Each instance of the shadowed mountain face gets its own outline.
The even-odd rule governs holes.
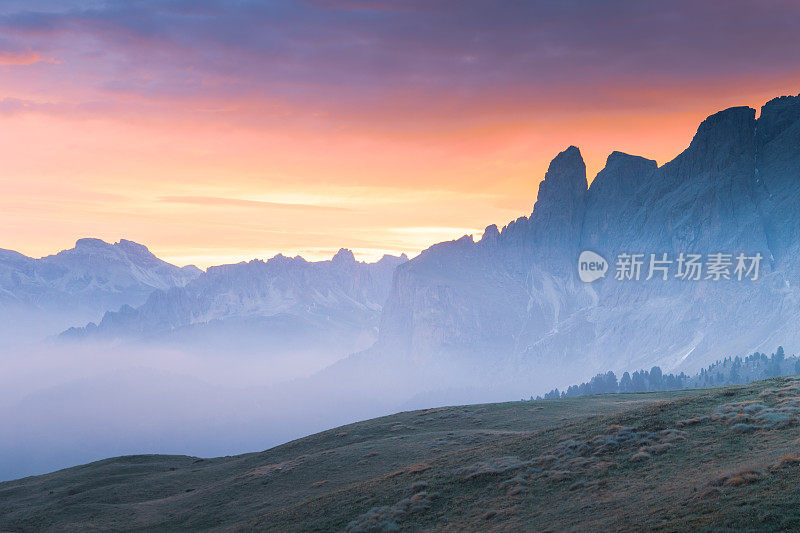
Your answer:
[[[733,108],[712,115],[701,124],[689,147],[672,161],[658,168],[654,161],[615,152],[609,156],[607,164],[587,189],[584,164],[577,148],[571,147],[555,157],[542,183],[532,216],[514,221],[500,231],[491,225],[478,243],[468,237],[434,246],[399,268],[382,320],[380,341],[372,352],[374,358],[413,361],[413,365],[435,367],[445,361],[472,367],[460,379],[462,384],[492,381],[513,384],[517,375],[530,385],[531,375],[550,385],[598,372],[660,365],[666,370],[692,370],[723,356],[745,353],[778,343],[800,350],[800,334],[795,327],[799,311],[800,211],[796,205],[800,195],[800,97],[782,97],[765,104],[758,120],[750,107]],[[681,254],[735,254],[743,253],[762,256],[759,280],[677,280],[674,262],[666,282],[659,274],[647,281],[650,254],[665,254],[674,261]],[[578,257],[582,250],[598,252],[609,262],[608,276],[590,285],[578,279]],[[645,253],[641,280],[615,280],[616,259],[620,253]]]
[[[142,304],[153,290],[181,286],[200,275],[201,271],[193,266],[180,268],[158,259],[144,246],[124,239],[117,243],[110,244],[98,239],[80,239],[72,249],[39,259],[34,259],[10,250],[0,250],[0,313],[9,332],[0,338],[23,338],[21,331],[31,329],[34,334],[56,334],[67,326],[96,319],[105,311],[125,304],[136,305]]]

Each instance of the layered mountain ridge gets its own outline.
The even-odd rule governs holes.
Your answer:
[[[784,346],[790,351],[800,350],[800,334],[794,326],[800,314],[800,96],[775,98],[762,107],[759,118],[751,107],[734,107],[711,115],[700,124],[688,148],[662,167],[652,160],[615,151],[589,186],[580,150],[572,145],[554,158],[540,186],[532,215],[514,220],[501,229],[491,224],[477,242],[470,236],[432,246],[411,260],[388,256],[374,264],[357,263],[351,251],[341,250],[331,261],[313,262],[279,255],[269,260],[213,267],[203,274],[160,264],[145,248],[125,240],[113,245],[82,239],[74,250],[53,256],[63,269],[77,255],[110,248],[129,258],[139,258],[127,276],[144,286],[138,304],[126,301],[95,324],[70,330],[65,337],[88,339],[138,339],[175,342],[237,352],[241,338],[251,337],[267,351],[288,342],[287,349],[333,350],[337,357],[366,349],[322,373],[323,377],[378,376],[374,384],[378,388],[412,379],[415,392],[438,387],[515,386],[529,392],[582,380],[598,372],[660,366],[666,371],[692,371],[718,358]],[[674,277],[648,279],[647,258],[665,254],[673,261],[681,254],[762,256],[758,279],[685,280]],[[0,265],[5,267],[2,288],[19,299],[20,287],[37,287],[27,279],[48,279],[44,267],[31,268],[31,260],[13,252],[1,252]],[[602,255],[611,265],[605,278],[589,285],[578,280],[577,257],[586,249]],[[50,286],[82,291],[126,285],[79,275],[55,277]],[[615,280],[615,260],[622,254],[642,254],[645,263],[639,280]]]
[[[98,239],[87,238],[78,240],[73,248],[38,260],[10,250],[0,250],[0,311],[10,332],[20,333],[16,328],[32,326],[39,333],[56,334],[67,326],[96,319],[107,310],[125,305],[141,305],[153,290],[182,286],[201,274],[201,270],[193,266],[177,267],[159,259],[143,245],[124,239],[112,244]]]
[[[377,358],[411,358],[417,365],[443,358],[475,364],[482,379],[499,372],[498,381],[513,381],[513,374],[548,377],[554,385],[571,376],[660,365],[669,370],[691,370],[724,356],[751,352],[779,342],[793,350],[800,349],[800,336],[794,327],[800,311],[798,285],[800,201],[800,97],[780,97],[765,104],[757,120],[754,108],[738,107],[718,112],[704,120],[686,151],[659,168],[654,161],[614,151],[591,185],[586,187],[585,166],[577,147],[569,147],[551,162],[531,216],[519,218],[499,231],[491,225],[478,243],[467,238],[434,246],[399,268],[382,320],[380,341],[373,351]],[[698,254],[739,253],[763,255],[759,280],[699,281],[647,279],[646,264],[640,281],[614,279],[614,262],[620,253],[666,254],[674,260],[681,252]],[[577,258],[584,249],[602,254],[610,264],[608,276],[592,285],[578,281]]]
[[[135,308],[128,305],[106,313],[98,324],[91,323],[82,328],[72,328],[63,334],[62,338],[102,340],[128,339],[170,343],[210,351],[265,353],[326,350],[340,357],[367,347],[376,340],[379,317],[390,288],[394,268],[408,258],[386,255],[375,263],[357,262],[351,250],[341,249],[331,260],[310,262],[299,256],[290,258],[280,254],[266,261],[257,260],[213,267],[184,286],[153,291],[143,304]]]
[[[303,315],[328,320],[331,314],[346,312],[348,321],[358,324],[374,324],[388,293],[394,268],[407,258],[387,255],[374,264],[357,262],[350,250],[342,249],[329,261],[310,262],[300,257],[289,258],[280,254],[266,261],[256,259],[248,262],[210,267],[207,272],[184,286],[154,291],[140,307],[125,306],[119,311],[106,312],[99,324],[88,326],[87,330],[98,334],[117,335],[151,334],[193,324],[236,317],[241,318],[287,314]]]
[[[201,270],[193,266],[177,267],[159,259],[143,245],[124,239],[112,244],[93,238],[84,238],[78,240],[73,248],[39,259],[30,258],[12,250],[0,250],[0,297],[5,304],[13,302],[40,304],[56,304],[75,305],[74,296],[85,295],[93,300],[90,304],[108,307],[118,300],[121,304],[130,302],[129,293],[138,293],[146,297],[151,290],[184,285],[201,274]]]

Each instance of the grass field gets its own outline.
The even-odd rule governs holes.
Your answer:
[[[726,530],[800,530],[800,381],[796,378],[776,378],[747,385],[715,389],[596,396],[551,400],[451,407],[403,413],[336,428],[259,453],[209,459],[181,456],[127,456],[0,484],[0,531],[68,530],[73,529],[153,530],[384,531],[407,530],[481,531]]]

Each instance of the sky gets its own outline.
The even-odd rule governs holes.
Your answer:
[[[113,242],[125,238],[142,243],[168,262],[206,266],[283,254],[324,260],[344,246],[366,261],[387,253],[416,253],[430,245],[529,214],[549,161],[570,144],[581,148],[591,180],[614,149],[665,162],[686,147],[702,118],[734,104],[758,107],[775,96],[800,93],[800,5],[790,1],[587,1],[457,0],[132,1],[8,0],[0,3],[0,247],[38,257],[71,247],[77,238],[91,236]]]

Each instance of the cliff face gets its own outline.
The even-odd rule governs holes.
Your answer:
[[[587,190],[584,164],[577,148],[570,147],[553,160],[542,184],[531,217],[518,219],[499,231],[490,226],[479,243],[467,238],[436,245],[398,269],[384,313],[378,352],[394,352],[431,362],[445,352],[450,359],[484,359],[485,366],[542,371],[553,383],[599,372],[661,365],[665,370],[693,369],[720,357],[783,345],[792,350],[800,350],[800,336],[790,325],[800,310],[797,288],[800,222],[800,97],[783,97],[765,104],[757,121],[753,108],[741,107],[721,111],[704,120],[686,151],[662,166],[643,158],[614,152]],[[725,253],[763,256],[759,280],[686,281],[674,278],[675,264],[667,281],[647,279],[649,254],[666,254],[674,261],[681,252],[703,254]],[[602,254],[611,265],[607,277],[592,284],[581,283],[577,276],[577,256],[586,249]],[[615,281],[615,260],[620,253],[646,254],[641,281]]]
[[[797,214],[800,195],[800,115],[800,96],[775,98],[762,108],[755,132],[756,152],[754,159],[754,179],[756,190],[755,197],[770,247],[775,259],[785,268],[789,268],[793,274],[798,274],[800,265],[792,259],[800,257],[800,218]]]
[[[580,229],[585,209],[585,198],[587,191],[586,168],[578,148],[571,146],[556,156],[550,164],[544,179],[540,185],[536,202],[529,221],[530,227],[529,240],[534,251],[533,258],[534,262],[550,270],[566,273],[572,265],[574,253],[580,237]]]

